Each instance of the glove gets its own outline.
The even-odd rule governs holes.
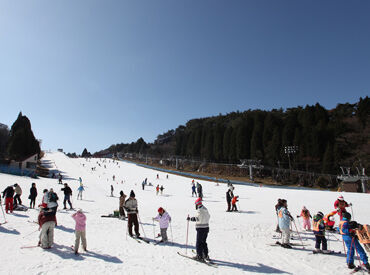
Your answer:
[[[297,215],[296,217],[298,218],[301,217]]]
[[[190,220],[194,222],[196,221],[196,218],[194,217],[193,216]]]

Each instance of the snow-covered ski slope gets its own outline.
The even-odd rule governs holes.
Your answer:
[[[31,222],[37,220],[38,211],[31,209],[26,212],[15,212],[6,216],[8,223],[0,226],[1,246],[0,255],[1,261],[0,274],[239,274],[244,273],[271,274],[349,274],[344,255],[313,255],[309,250],[289,249],[268,245],[277,241],[272,238],[276,224],[274,206],[278,198],[287,198],[290,212],[296,217],[304,204],[313,213],[320,211],[327,213],[333,209],[333,203],[339,194],[334,192],[297,190],[244,186],[235,186],[234,194],[240,196],[240,213],[227,213],[225,195],[227,188],[223,183],[218,186],[214,182],[198,181],[203,184],[204,196],[204,204],[209,210],[211,217],[208,241],[210,256],[218,265],[218,269],[179,256],[177,252],[185,253],[187,214],[194,215],[194,200],[191,196],[191,179],[173,175],[166,179],[166,174],[123,162],[115,163],[111,161],[98,166],[95,159],[70,159],[61,153],[47,153],[43,160],[53,169],[61,171],[65,179],[74,191],[73,202],[75,208],[82,208],[87,214],[87,240],[89,252],[76,257],[70,247],[74,242],[74,222],[71,217],[72,211],[62,211],[57,214],[58,226],[55,231],[55,246],[48,251],[37,247],[21,249],[22,246],[36,245],[38,241],[38,232],[33,233],[39,226]],[[169,227],[168,235],[174,241],[173,245],[156,245],[141,243],[126,237],[126,221],[110,218],[101,218],[102,215],[111,213],[118,208],[118,194],[121,189],[127,195],[132,188],[135,192],[139,205],[139,213],[146,236],[153,240],[153,228],[152,219],[160,206],[166,209],[172,217],[172,235]],[[22,200],[25,205],[29,204],[28,196],[31,183],[35,181],[39,194],[36,203],[40,203],[42,190],[53,187],[59,195],[59,209],[63,208],[63,195],[56,179],[36,179],[0,174],[0,191],[4,190],[6,186],[16,183],[20,184],[23,190]],[[370,223],[369,209],[370,201],[369,195],[364,194],[344,193],[344,199],[353,203],[354,217],[359,223]],[[189,224],[189,256],[194,247],[196,234],[194,223]],[[313,233],[302,232],[302,237],[307,249],[314,249]],[[339,235],[335,235],[339,241],[330,236],[330,248],[337,251],[344,249]],[[76,199],[79,176],[83,179],[85,190],[82,201]],[[164,194],[156,196],[154,187],[158,184],[165,186]],[[141,183],[146,177],[154,186],[141,189]],[[110,197],[110,187],[113,183],[115,197]],[[154,228],[155,234],[159,234],[159,228],[157,223]],[[111,181],[114,174],[117,181]],[[91,167],[96,167],[96,171],[91,171]],[[156,179],[157,172],[160,178]],[[140,231],[143,237],[142,227]]]

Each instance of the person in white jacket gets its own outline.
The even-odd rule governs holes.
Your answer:
[[[152,220],[158,221],[160,226],[160,234],[162,238],[163,239],[159,242],[166,242],[168,241],[167,232],[168,227],[170,222],[171,222],[171,218],[169,214],[161,207],[158,209],[158,213],[160,213]]]
[[[196,247],[197,255],[193,258],[200,261],[209,260],[208,250],[208,246],[206,241],[208,236],[209,230],[209,225],[210,215],[207,208],[202,204],[202,198],[198,198],[195,202],[195,206],[197,211],[197,215],[194,217],[188,217],[188,220],[195,221],[196,223],[197,238],[196,243]]]

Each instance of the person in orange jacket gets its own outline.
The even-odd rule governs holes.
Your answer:
[[[230,211],[238,211],[236,204],[236,202],[240,201],[238,200],[239,196],[234,196],[232,199],[232,210]]]

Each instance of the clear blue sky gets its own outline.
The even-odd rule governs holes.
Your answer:
[[[267,109],[319,103],[328,108],[334,108],[337,103],[354,102],[370,93],[370,1],[360,0],[356,1],[340,0],[329,1],[263,0],[248,1],[185,0],[75,1],[0,1],[0,7],[0,122],[11,126],[20,110],[30,118],[36,137],[43,140],[42,149],[64,148],[68,152],[81,153],[84,147],[93,152],[115,143],[136,141],[141,136],[147,141],[153,141],[157,135],[185,123],[190,119],[234,111],[259,108]]]

